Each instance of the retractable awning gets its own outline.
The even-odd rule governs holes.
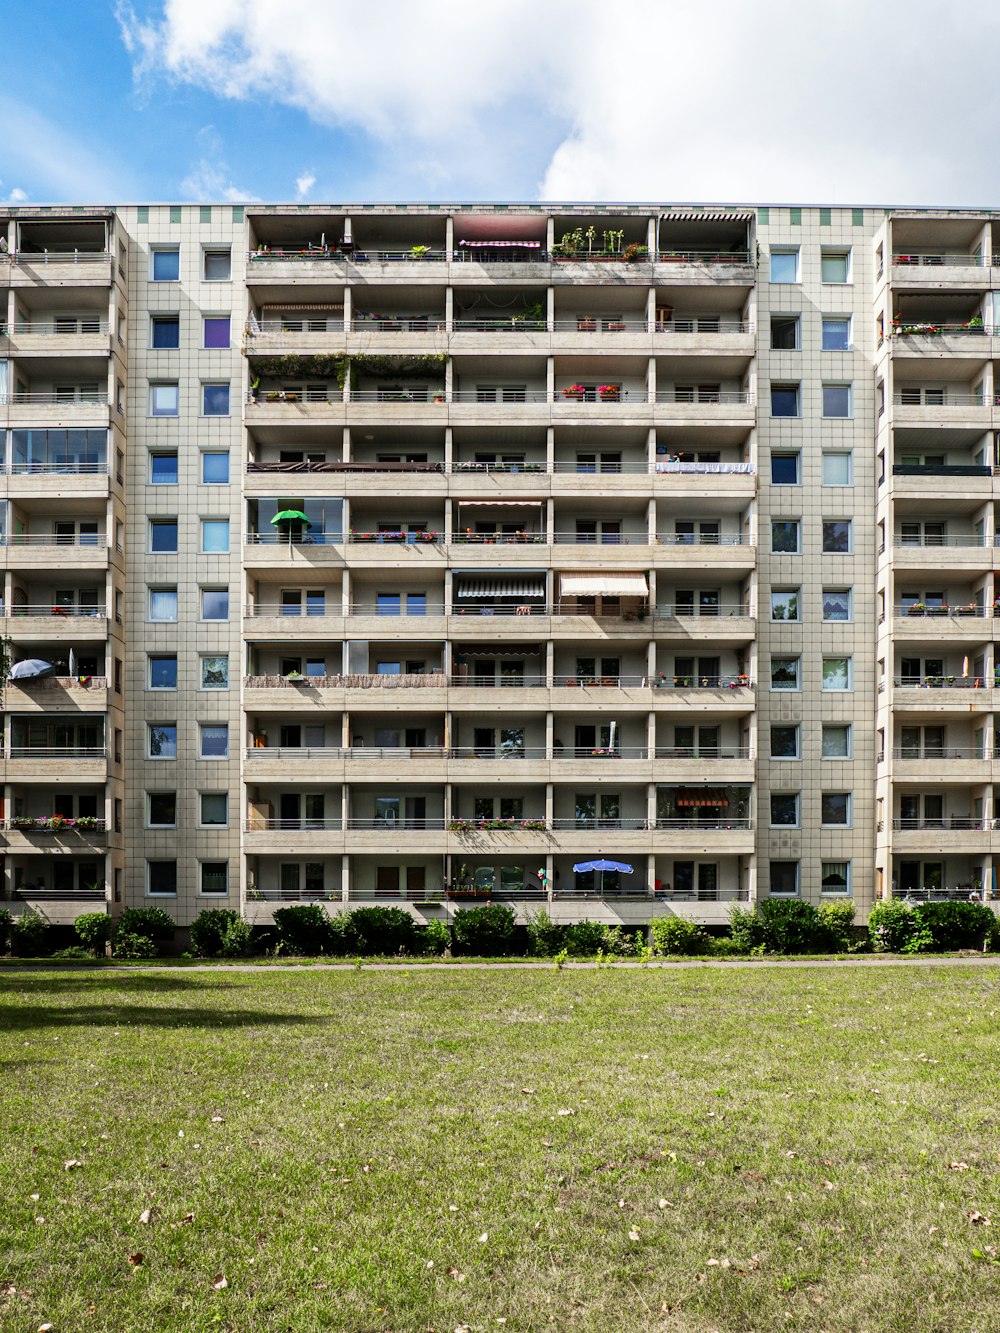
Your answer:
[[[459,500],[458,504],[462,507],[486,507],[490,508],[498,507],[533,508],[543,506],[546,502],[542,500]]]
[[[492,644],[454,645],[454,650],[457,656],[465,658],[520,657],[540,655],[541,650],[540,644],[506,644],[496,643]]]
[[[545,582],[543,578],[535,579],[516,578],[512,579],[484,579],[480,578],[461,583],[457,591],[457,596],[461,598],[512,597],[545,597]]]
[[[541,241],[535,240],[461,240],[458,245],[471,248],[541,248]]]
[[[679,791],[675,798],[676,807],[729,807],[729,801],[724,791],[719,789],[705,788],[701,789],[687,789]]]
[[[648,585],[645,575],[639,573],[607,572],[605,573],[565,573],[560,576],[560,593],[564,596],[648,596]]]
[[[312,303],[278,302],[260,305],[261,311],[321,310],[344,311],[344,304],[334,302]]]

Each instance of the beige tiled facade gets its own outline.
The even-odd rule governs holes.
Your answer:
[[[862,919],[878,896],[989,893],[993,888],[994,622],[993,227],[989,214],[822,209],[509,206],[178,206],[13,210],[0,225],[0,389],[5,437],[4,622],[12,659],[50,662],[46,677],[5,686],[4,896],[63,922],[97,906],[161,904],[184,926],[206,906],[236,906],[262,924],[282,902],[399,903],[423,920],[490,898],[561,917],[642,923],[665,911],[724,925],[732,903],[791,893],[816,903],[851,895]],[[631,864],[631,875],[573,870],[597,857]]]

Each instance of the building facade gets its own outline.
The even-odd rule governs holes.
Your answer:
[[[487,898],[559,916],[640,924],[665,911],[724,925],[731,904],[779,896],[856,901],[860,921],[880,896],[991,896],[995,881],[995,524],[994,217],[987,213],[840,208],[184,205],[10,209],[0,222],[0,426],[3,436],[3,897],[64,923],[85,911],[158,903],[184,927],[206,906],[232,906],[262,924],[282,902],[399,903],[423,920]],[[578,870],[596,859],[632,867]]]

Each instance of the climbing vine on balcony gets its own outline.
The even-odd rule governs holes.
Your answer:
[[[399,356],[345,355],[287,355],[254,357],[253,372],[260,379],[284,381],[317,380],[335,380],[342,390],[349,376],[352,387],[361,376],[392,380],[423,379],[428,378],[443,379],[447,359],[444,354]]]

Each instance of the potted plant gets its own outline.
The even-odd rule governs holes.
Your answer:
[[[622,252],[622,259],[626,262],[640,262],[645,261],[648,257],[648,247],[635,243],[629,243]]]
[[[587,315],[578,316],[577,327],[578,331],[585,332],[595,332],[597,328],[597,323],[594,317]]]
[[[621,397],[621,385],[605,384],[598,387],[598,392],[599,396],[602,401],[619,401]]]
[[[907,615],[912,616],[923,616],[926,611],[926,607],[923,602],[911,603],[907,609]]]
[[[581,384],[574,384],[562,389],[562,396],[567,399],[582,400],[586,391],[585,386]]]
[[[411,247],[409,258],[418,261],[426,258],[430,252],[430,247],[426,245],[415,245]]]
[[[626,330],[626,325],[624,321],[615,321],[613,322],[608,322],[605,326],[606,330],[610,332],[622,332]]]

